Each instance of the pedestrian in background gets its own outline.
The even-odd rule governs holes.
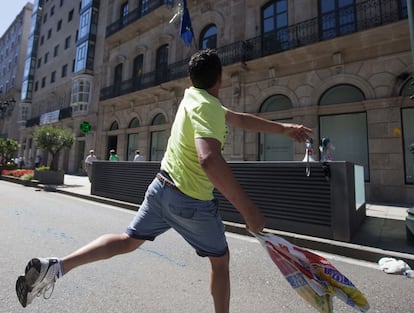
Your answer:
[[[110,152],[109,161],[119,161],[119,159],[117,155],[115,150],[113,149],[111,149]]]
[[[34,162],[34,167],[36,168],[40,166],[41,162],[41,157],[40,155],[36,155]]]
[[[141,161],[144,161],[144,157],[140,154],[140,150],[136,150],[136,152],[134,153],[136,153],[133,161],[137,162]]]
[[[233,204],[243,217],[249,230],[253,232],[261,232],[265,224],[265,218],[235,178],[222,154],[228,125],[253,131],[281,134],[302,142],[309,138],[310,129],[300,125],[266,120],[252,114],[235,112],[223,106],[218,98],[222,80],[222,66],[218,56],[214,50],[207,49],[196,52],[190,59],[189,70],[192,87],[185,90],[184,96],[178,108],[161,166],[160,171],[148,187],[145,197],[137,213],[123,234],[108,234],[101,237],[63,258],[34,258],[27,264],[24,276],[17,277],[16,290],[19,301],[25,307],[37,296],[53,287],[56,280],[75,268],[82,265],[136,250],[147,240],[152,241],[158,236],[171,228],[176,229],[194,249],[199,256],[208,258],[211,264],[210,289],[214,304],[215,313],[229,313],[230,300],[229,251],[224,227],[218,208],[218,203],[213,194],[214,187]]]
[[[92,163],[97,160],[96,156],[94,152],[94,150],[90,150],[89,153],[89,154],[85,159],[84,164],[85,162],[85,167],[84,167],[87,174],[90,182],[92,181]]]

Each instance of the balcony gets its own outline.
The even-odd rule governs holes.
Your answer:
[[[72,107],[67,107],[59,110],[58,120],[60,120],[72,117]],[[35,126],[40,125],[41,118],[40,114],[39,116],[32,118],[26,121],[25,127],[28,128]]]
[[[152,1],[148,1],[146,5],[140,7],[132,11],[127,15],[122,17],[113,23],[109,25],[106,29],[106,36],[107,38],[127,27],[133,23],[141,19],[145,16],[164,6],[167,6],[166,15],[167,18],[170,18],[171,12],[170,8],[174,5],[174,0],[154,0]],[[131,32],[130,28],[127,32]],[[151,20],[156,20],[155,18]]]
[[[239,41],[216,49],[224,66],[249,61],[323,41],[395,22],[407,18],[407,9],[399,7],[399,0],[368,0],[337,12],[315,18],[271,32],[265,33],[260,36],[243,41]],[[159,84],[183,78],[188,76],[187,67],[189,58],[170,65],[162,71],[156,70],[102,89],[100,97],[101,101],[159,85]],[[340,24],[334,16],[347,17],[347,24]]]

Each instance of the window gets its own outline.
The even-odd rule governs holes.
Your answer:
[[[114,74],[114,81],[113,85],[114,89],[114,94],[116,95],[120,95],[122,79],[123,64],[121,63],[115,67]]]
[[[261,133],[259,135],[259,159],[263,161],[292,161],[294,158],[294,145],[293,140],[285,136],[277,134]],[[265,113],[282,111],[287,110],[292,108],[292,104],[289,98],[283,95],[274,95],[265,100],[262,105],[260,109],[260,113]],[[277,121],[282,122],[292,122],[292,119],[277,119]]]
[[[273,1],[266,5],[262,10],[262,31],[263,35],[262,43],[264,54],[269,54],[288,49],[289,45],[288,30],[288,5],[287,0],[280,0],[276,1]]]
[[[140,54],[134,58],[133,65],[133,71],[132,76],[133,80],[134,88],[139,88],[139,87],[141,84],[141,80],[143,72],[143,54]]]
[[[42,35],[40,39],[40,45],[43,45],[44,43],[44,36]]]
[[[140,6],[141,16],[143,16],[148,13],[149,7],[149,0],[141,0],[140,2]]]
[[[369,168],[368,139],[367,122],[367,116],[365,112],[355,113],[321,116],[319,120],[320,124],[320,138],[329,138],[335,148],[333,152],[333,161],[349,161],[364,167],[364,173],[365,181],[369,181],[370,177]]]
[[[356,31],[355,0],[319,0],[319,10],[321,33],[321,39],[327,39],[332,38],[354,32]]]
[[[47,12],[43,17],[43,24],[46,23],[47,19]]]
[[[74,113],[83,112],[87,112],[90,98],[91,86],[91,84],[89,80],[85,79],[79,79],[75,81],[74,80],[72,87],[72,94],[71,105]]]
[[[403,108],[402,111],[402,120],[404,153],[405,167],[405,182],[408,184],[414,184],[414,108]]]
[[[400,95],[404,97],[408,97],[414,95],[414,92],[412,83],[414,83],[414,81],[411,79],[410,79],[406,81],[401,90],[401,91]]]
[[[90,9],[83,13],[81,17],[80,18],[80,27],[78,37],[78,39],[81,39],[89,34],[89,30],[91,22],[91,12],[92,10]]]
[[[62,20],[59,20],[57,24],[57,31],[60,31],[62,26]]]
[[[346,84],[337,85],[327,90],[322,96],[319,102],[320,105],[326,105],[344,103],[348,103],[361,101],[365,100],[365,97],[361,90],[354,86]]]
[[[213,24],[203,28],[205,29],[201,32],[200,39],[200,49],[207,49],[205,48],[215,49],[217,46],[217,27]]]
[[[156,81],[159,83],[166,81],[168,78],[168,56],[169,48],[168,44],[166,44],[157,49],[156,56]]]
[[[57,57],[58,56],[59,46],[60,45],[56,45],[54,48],[54,57]]]
[[[48,61],[49,52],[46,52],[44,56],[44,63],[45,65]]]
[[[43,77],[41,83],[41,88],[44,88],[45,86],[46,81],[46,77]]]
[[[74,10],[73,8],[68,14],[68,22],[71,22],[73,18]]]
[[[133,118],[130,122],[128,128],[136,128],[140,126],[140,124],[138,118]]]
[[[66,64],[62,66],[61,76],[62,78],[67,76],[67,73],[68,65]]]
[[[40,57],[38,60],[37,64],[37,68],[40,68],[42,62],[42,58]]]
[[[65,40],[65,49],[67,49],[71,46],[70,45],[71,36],[68,36]]]
[[[166,131],[164,130],[159,131],[157,130],[158,131],[153,131],[151,132],[150,155],[150,160],[153,161],[160,161],[162,158],[165,152],[165,148],[167,145],[167,140],[168,140]],[[153,125],[162,125],[166,123],[165,115],[161,114],[157,114],[154,118],[152,124]]]
[[[399,0],[400,13],[400,17],[402,18],[406,18],[408,17],[407,0]]]
[[[81,71],[86,69],[86,62],[87,56],[88,42],[85,42],[83,43],[77,47],[76,56],[75,68],[74,71],[77,72]]]
[[[124,2],[126,3],[122,4],[121,9],[120,15],[121,21],[121,25],[127,25],[128,21],[128,2]]]
[[[22,104],[21,102],[20,107],[21,105],[20,119],[23,121],[27,120],[29,116],[29,109],[27,104]]]
[[[114,121],[111,125],[109,130],[111,131],[113,130],[117,130],[119,129],[118,122],[116,121]]]
[[[48,30],[47,39],[50,39],[52,34],[52,29],[50,29]]]
[[[133,134],[128,134],[128,141],[127,160],[129,161],[133,161],[135,156],[135,152],[138,148],[139,146],[139,134],[137,133],[131,133]]]
[[[53,83],[55,82],[56,78],[56,71],[53,71],[51,74],[51,78],[50,82]]]
[[[35,91],[39,90],[38,89],[38,84],[39,86],[38,81],[36,81],[35,84]]]

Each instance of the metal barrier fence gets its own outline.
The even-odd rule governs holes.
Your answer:
[[[365,216],[365,200],[357,199],[356,188],[364,188],[363,177],[361,182],[356,184],[355,166],[352,162],[335,162],[325,163],[313,162],[309,164],[311,172],[310,176],[306,176],[306,163],[302,162],[229,162],[232,171],[248,194],[263,212],[267,219],[266,227],[273,229],[349,242]],[[160,162],[118,162],[98,161],[93,163],[93,172],[91,194],[138,204],[142,202],[147,187],[154,178],[160,167]],[[220,201],[220,209],[223,220],[240,223],[244,222],[240,214],[219,192],[214,190],[215,197]]]

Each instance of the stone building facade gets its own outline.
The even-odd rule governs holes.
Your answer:
[[[186,1],[190,13],[194,38],[188,47],[180,37],[180,18],[173,20],[172,16],[183,9],[184,2],[169,0],[147,1],[104,0],[100,1],[82,1],[75,10],[78,20],[89,6],[96,9],[96,34],[88,37],[94,39],[93,67],[77,70],[51,88],[57,93],[63,92],[66,100],[73,91],[75,80],[91,81],[87,109],[79,110],[79,103],[71,99],[68,104],[72,109],[71,117],[55,122],[71,128],[78,134],[75,146],[61,161],[67,172],[77,172],[86,150],[94,148],[99,159],[108,159],[109,149],[116,149],[121,161],[132,160],[135,149],[139,149],[146,160],[154,161],[162,159],[173,120],[184,91],[190,84],[186,71],[188,59],[196,50],[207,47],[217,49],[223,63],[223,86],[219,96],[223,104],[231,109],[257,114],[269,119],[303,124],[313,128],[314,150],[315,158],[319,158],[318,144],[322,138],[329,138],[335,147],[332,159],[350,161],[364,166],[366,197],[368,201],[402,204],[414,203],[414,154],[410,152],[409,145],[414,142],[414,103],[409,99],[413,69],[406,0],[377,1],[291,0],[262,1],[244,0],[216,1]],[[264,161],[296,161],[304,159],[305,146],[275,135],[250,133],[237,129],[230,129],[224,153],[227,160]],[[45,88],[33,94],[32,118],[51,109],[39,109],[50,104],[52,91]],[[89,122],[93,129],[86,135],[80,134],[79,125],[83,120]],[[81,43],[78,37],[77,47],[64,60],[77,59]],[[46,13],[48,7],[60,1],[50,0],[43,3]],[[27,143],[33,127],[27,127],[24,137]],[[36,73],[35,80],[41,80],[46,74]],[[73,23],[67,31],[74,34]],[[64,1],[65,5],[74,6],[73,2]],[[37,57],[47,52],[42,50]]]
[[[32,3],[27,3],[22,9],[7,29],[1,36],[0,41],[0,137],[13,139],[19,141],[19,136],[20,126],[17,122],[19,118],[20,88],[21,88],[24,64],[27,47],[27,39],[29,31],[31,19],[32,7]]]

